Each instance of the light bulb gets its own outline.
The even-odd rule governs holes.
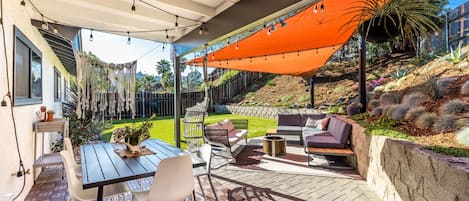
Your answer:
[[[238,50],[239,50],[239,48],[238,44],[236,44],[235,49]]]
[[[22,0],[20,3],[21,6],[25,6],[26,4],[24,0]]]
[[[135,4],[135,0],[133,0],[133,3],[131,7],[131,13],[134,14],[135,14],[136,8]]]
[[[130,33],[128,31],[127,33],[128,35],[127,44],[130,45],[131,43]]]
[[[41,28],[44,30],[48,30],[48,27],[47,23],[43,21],[41,25]]]
[[[267,35],[270,36],[271,34],[271,32],[270,27],[267,32]]]
[[[321,13],[323,13],[325,8],[324,4],[321,4],[320,9]]]
[[[53,32],[54,34],[58,34],[59,33],[57,28],[53,28]]]
[[[176,31],[179,29],[178,19],[178,15],[176,15],[175,27]]]
[[[167,29],[165,30],[166,34],[166,43],[169,43],[169,39],[168,30]]]
[[[89,38],[89,41],[92,42],[94,40],[93,35],[93,30],[91,30]]]
[[[315,5],[313,11],[313,13],[317,13],[318,12],[318,8],[317,5]]]

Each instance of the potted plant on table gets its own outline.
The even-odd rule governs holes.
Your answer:
[[[55,112],[54,110],[51,110],[47,111],[47,121],[53,121],[54,120],[54,116]]]
[[[122,128],[118,128],[113,131],[112,136],[112,140],[117,143],[123,144],[126,148],[125,151],[127,154],[124,153],[123,155],[128,156],[137,156],[141,154],[145,147],[140,144],[151,136],[149,131],[153,124],[151,121],[145,121],[140,125],[133,128],[129,126]],[[118,152],[122,152],[122,150],[115,150]]]

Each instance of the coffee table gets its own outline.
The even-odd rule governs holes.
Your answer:
[[[286,139],[280,136],[265,136],[263,140],[263,151],[264,153],[272,156],[275,157],[279,155],[284,155],[286,152]]]

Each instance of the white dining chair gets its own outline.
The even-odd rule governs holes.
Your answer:
[[[202,157],[200,158],[206,162],[206,166],[202,167],[198,167],[193,169],[193,173],[194,175],[197,179],[202,192],[205,195],[202,184],[201,183],[200,176],[207,176],[209,182],[212,190],[214,194],[216,200],[218,200],[215,189],[212,182],[211,177],[211,168],[212,150],[212,146],[209,144],[205,144],[200,147],[199,152],[199,156]]]
[[[97,196],[97,188],[87,189],[83,189],[82,181],[75,176],[75,171],[72,164],[72,160],[68,152],[64,150],[60,152],[60,154],[65,166],[65,170],[67,181],[69,196],[69,200],[92,201],[96,200]],[[103,196],[106,197],[118,195],[118,196],[123,195],[125,201],[126,199],[125,193],[131,192],[125,183],[119,183],[117,184],[105,185],[103,189]]]
[[[163,159],[159,164],[153,180],[153,183],[149,191],[137,192],[132,192],[134,199],[140,201],[179,201],[183,200],[192,194],[192,200],[195,200],[194,193],[194,181],[192,169],[192,161],[190,155],[182,155],[180,156]]]
[[[79,165],[75,159],[75,157],[72,142],[71,144],[71,139],[67,137],[65,137],[64,140],[64,148],[69,156],[69,157],[71,160],[71,165],[73,168],[77,177],[81,178],[82,174],[81,169],[82,169],[80,163]]]

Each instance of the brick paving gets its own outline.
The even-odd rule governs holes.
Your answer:
[[[356,179],[340,178],[306,175],[290,174],[260,171],[232,170],[223,167],[213,171],[212,178],[216,191],[219,200],[285,200],[300,201],[304,200],[327,201],[378,201],[380,200],[373,191],[370,190],[364,180]],[[39,176],[37,183],[31,189],[25,200],[28,201],[61,201],[68,200],[68,196],[66,179],[61,180],[61,169],[53,168],[47,168]],[[215,200],[208,181],[205,176],[201,176],[202,191],[196,179],[194,181],[196,186],[197,200]],[[141,180],[136,180],[128,182],[129,188],[133,191],[139,191],[141,187],[145,190],[149,189],[153,178],[146,178]],[[130,193],[128,193],[125,200],[130,200]]]

